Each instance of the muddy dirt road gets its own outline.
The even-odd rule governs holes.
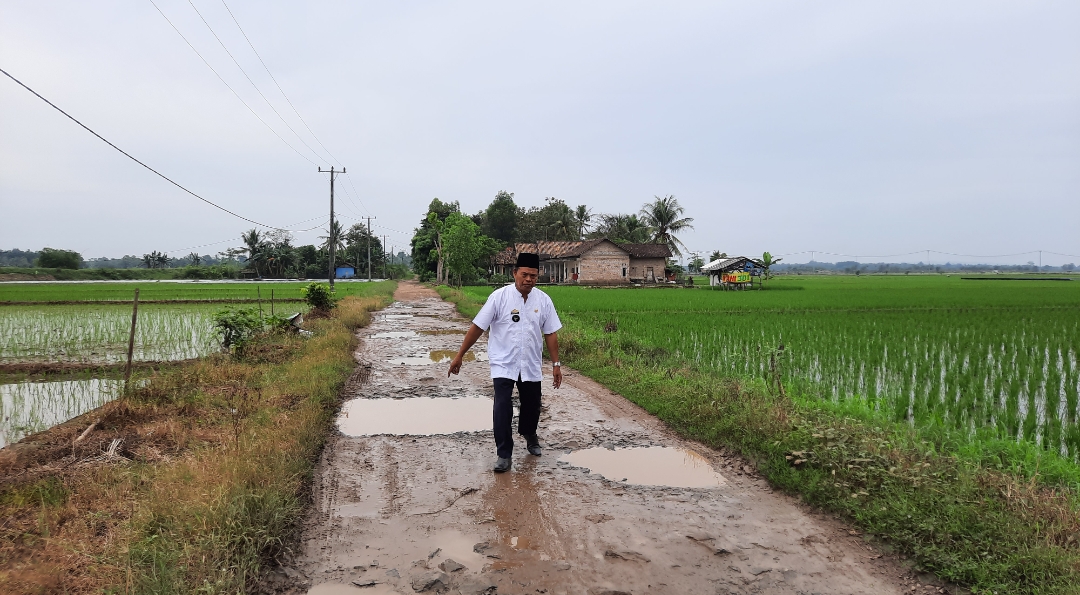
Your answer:
[[[447,366],[469,323],[431,291],[403,283],[395,301],[365,330],[358,358],[370,367],[370,377],[343,409],[337,434],[326,448],[316,478],[316,502],[295,568],[311,594],[377,594],[427,592],[593,594],[644,593],[898,593],[910,589],[903,567],[888,555],[882,556],[837,522],[809,514],[792,499],[774,492],[738,460],[681,440],[634,405],[569,369],[562,389],[554,390],[546,378],[540,432],[544,456],[528,456],[522,439],[517,442],[511,472],[497,476],[490,471],[495,458],[491,426],[492,387],[482,338],[459,377],[447,378]]]

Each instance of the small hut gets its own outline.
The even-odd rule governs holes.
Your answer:
[[[753,287],[755,282],[760,283],[765,270],[764,263],[759,260],[741,256],[715,260],[703,266],[700,271],[710,276],[710,286],[726,289],[742,290]]]

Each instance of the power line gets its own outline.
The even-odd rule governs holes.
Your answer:
[[[285,231],[289,230],[262,223],[234,212],[211,201],[190,190],[146,164],[120,148],[69,114],[1,68],[0,72],[27,90],[86,130],[122,154],[185,192],[206,203],[222,211],[240,219],[256,225],[272,229]]]
[[[179,30],[157,5],[154,0],[150,0],[151,3],[174,30],[196,54],[202,61],[217,77],[258,120],[262,123],[280,140],[307,162],[314,165],[318,165],[316,162],[312,161],[289,143],[248,105],[245,100],[241,97],[209,63],[202,55]]]
[[[307,144],[304,140],[289,124],[269,101],[244,69],[239,63],[191,0],[188,0],[188,2],[207,28],[215,38],[233,62],[264,101],[296,138],[317,158],[321,160],[323,158],[318,153]]]
[[[233,13],[224,0],[221,1],[252,50],[258,58],[264,69],[273,81],[275,85],[307,130],[329,156],[340,165],[341,161],[335,157],[325,146],[302,117],[273,75],[255,48],[253,44],[244,31]]]

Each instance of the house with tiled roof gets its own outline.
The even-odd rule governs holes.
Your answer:
[[[518,254],[524,252],[538,253],[540,257],[540,275],[546,282],[597,285],[615,285],[635,283],[662,283],[664,279],[664,266],[671,253],[667,246],[656,244],[618,244],[605,238],[582,241],[541,241],[534,243],[518,243],[495,255],[494,265],[496,273],[510,275]]]

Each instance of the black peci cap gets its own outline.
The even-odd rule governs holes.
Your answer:
[[[516,262],[516,267],[522,267],[539,269],[539,255],[535,253],[519,253]]]

